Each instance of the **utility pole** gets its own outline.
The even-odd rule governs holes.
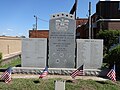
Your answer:
[[[36,29],[37,31],[37,25],[38,17],[34,15],[34,16],[36,20],[36,25],[35,23]]]
[[[89,39],[91,39],[91,2],[89,2]]]

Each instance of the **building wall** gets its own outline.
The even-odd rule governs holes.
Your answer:
[[[86,18],[77,18],[76,21],[76,26],[81,25],[85,25],[88,21],[88,19]]]
[[[86,24],[88,21],[88,19],[86,18],[77,18],[76,21],[76,29],[77,27],[76,34],[76,38],[87,38],[88,34],[87,30],[86,29]]]
[[[118,22],[108,22],[108,26],[109,28],[107,29],[112,30],[120,30],[120,21]]]
[[[49,30],[29,30],[29,38],[49,38]]]
[[[105,21],[101,22],[98,22],[97,24],[97,28],[98,32],[100,30],[120,30],[120,21]]]
[[[20,52],[21,52],[21,38],[13,37],[5,37],[7,36],[4,37],[0,36],[0,51],[1,53],[2,51],[3,57],[9,54]]]
[[[96,5],[96,12],[93,16],[92,14],[92,18],[93,22],[91,23],[96,23],[96,27],[93,28],[94,38],[96,38],[96,34],[100,31],[98,30],[120,30],[120,2],[118,1],[109,1],[105,0],[107,1],[103,0],[100,0]]]
[[[99,1],[96,5],[96,12],[99,18],[108,19],[116,19],[120,18],[120,8],[119,1]]]

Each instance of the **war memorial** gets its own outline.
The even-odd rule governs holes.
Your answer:
[[[76,10],[75,6],[77,6],[77,0],[75,0],[73,7],[69,13],[64,12],[60,12],[50,15],[49,24],[49,31],[48,29],[46,34],[45,30],[38,30],[37,27],[29,32],[29,38],[22,38],[22,45],[21,52],[18,58],[20,58],[21,63],[17,64],[15,67],[11,67],[7,68],[5,72],[9,72],[9,79],[8,77],[6,81],[6,75],[1,75],[3,78],[0,79],[1,81],[5,81],[5,83],[9,83],[10,82],[12,78],[21,78],[26,79],[29,78],[32,83],[32,85],[25,82],[25,87],[18,84],[18,88],[20,86],[24,89],[28,84],[29,86],[36,85],[32,87],[40,86],[38,90],[42,88],[41,85],[45,88],[50,89],[54,82],[54,89],[57,90],[64,90],[68,87],[72,89],[70,90],[76,89],[75,86],[79,89],[91,89],[94,87],[95,89],[102,88],[110,87],[112,89],[119,87],[117,79],[119,79],[119,76],[116,80],[116,76],[117,74],[115,71],[117,66],[114,66],[117,62],[115,59],[113,68],[108,72],[108,68],[106,63],[104,62],[106,59],[103,60],[103,48],[106,49],[103,45],[103,41],[105,43],[109,39],[106,37],[103,39],[92,39],[95,38],[100,38],[96,36],[98,32],[94,31],[96,30],[101,31],[110,26],[115,28],[114,25],[118,26],[115,21],[119,21],[115,19],[104,19],[100,17],[98,17],[98,11],[96,9],[96,13],[92,15],[94,16],[89,16],[87,20],[85,19],[81,19],[75,15],[73,9]],[[100,0],[100,2],[95,6],[97,7],[102,6],[101,2],[107,5],[108,2],[113,0]],[[108,57],[104,52],[104,57],[107,57],[108,60],[113,62],[114,61],[110,60],[114,55],[109,56],[113,56],[109,58]],[[113,82],[109,81],[105,82],[107,80],[106,76],[110,78]],[[49,79],[52,79],[52,84],[48,84]],[[113,44],[115,45],[107,49],[110,51],[116,44]],[[116,41],[120,41],[120,35],[119,37]],[[113,2],[113,4],[118,4],[118,2]],[[11,74],[15,74],[12,77],[11,79]],[[109,1],[106,3],[102,2],[104,1]],[[104,11],[105,10],[100,9],[100,11]],[[110,24],[108,26],[104,23]],[[106,25],[106,27],[102,27],[104,26],[102,24]],[[37,20],[37,16],[33,16],[36,18]],[[8,52],[9,50],[9,44],[8,46]],[[101,16],[103,14],[100,12]],[[10,83],[12,86],[13,81],[12,83]],[[119,1],[119,5],[120,7],[120,3]],[[101,77],[102,75],[102,78],[98,78]],[[83,79],[84,81],[80,80]],[[90,6],[90,1],[89,4]],[[34,31],[36,32],[31,32]],[[0,69],[3,70],[5,69]],[[39,74],[39,79],[38,77]],[[34,78],[36,79],[31,79]]]
[[[76,69],[82,65],[84,65],[85,76],[86,75],[99,75],[101,71],[100,69],[102,64],[103,58],[103,40],[95,39],[77,39],[75,38],[76,28],[76,24],[74,15],[67,13],[57,13],[52,15],[51,15],[49,23],[49,40],[48,40],[45,38],[26,38],[22,40],[22,64],[21,62],[22,67],[17,67],[13,68],[13,73],[35,73],[33,74],[41,73],[41,72],[45,66],[48,66],[49,68],[49,74],[54,74],[69,75],[72,71]]]

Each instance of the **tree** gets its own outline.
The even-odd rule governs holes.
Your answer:
[[[104,41],[104,54],[108,54],[109,50],[111,47],[113,45],[118,43],[118,41],[120,34],[120,30],[104,30],[103,32],[101,29],[97,35],[98,40],[99,39],[103,39]]]
[[[27,38],[24,36],[19,36],[22,38]]]
[[[105,57],[109,66],[110,69],[115,63],[116,67],[116,71],[119,76],[120,76],[120,45],[117,46],[111,50],[109,52],[107,56]]]

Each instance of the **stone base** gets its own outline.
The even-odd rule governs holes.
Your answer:
[[[44,68],[39,68],[25,67],[13,67],[12,69],[12,73],[15,74],[41,74]],[[49,71],[48,71],[50,75],[69,75],[75,70],[77,69],[71,68],[48,68]],[[106,76],[107,72],[108,72],[108,70],[104,70],[104,71],[97,69],[84,69],[85,76]]]

